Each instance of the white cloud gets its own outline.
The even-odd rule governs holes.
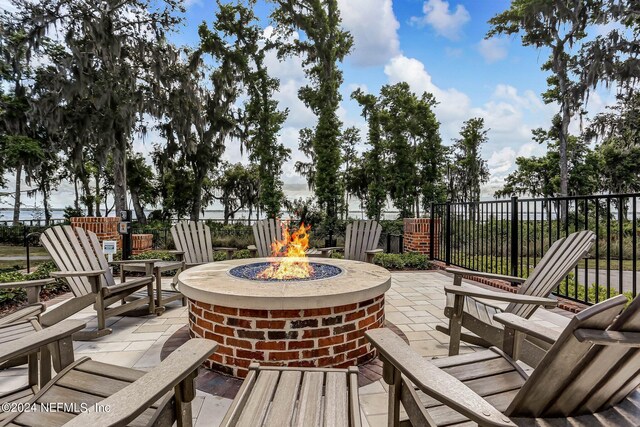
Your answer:
[[[439,103],[436,107],[438,118],[444,122],[465,118],[467,112],[470,108],[470,100],[467,95],[453,88],[445,89],[440,88],[433,83],[431,75],[427,71],[423,63],[415,58],[409,58],[403,55],[395,56],[385,67],[384,71],[388,78],[390,84],[394,84],[400,82],[407,82],[413,91],[420,94],[426,91],[432,93],[436,98]]]
[[[504,38],[495,38],[484,39],[479,42],[477,46],[478,51],[487,63],[493,63],[502,60],[506,58],[508,54],[508,47],[509,41]]]
[[[487,162],[491,175],[494,176],[497,174],[503,174],[509,171],[513,165],[514,159],[516,158],[516,154],[514,150],[510,147],[504,147],[498,151],[494,151],[491,155]]]
[[[202,0],[184,0],[183,2],[183,6],[186,8],[188,8],[194,5],[202,5]]]
[[[338,2],[344,28],[352,34],[354,41],[354,45],[352,51],[348,57],[353,64],[360,66],[371,66],[382,65],[399,53],[399,40],[397,32],[399,25],[392,8],[392,0],[339,0]]]
[[[470,19],[470,14],[463,5],[459,4],[455,7],[455,11],[449,11],[449,2],[442,0],[429,0],[424,2],[423,7],[423,11],[424,15],[419,17],[411,17],[410,22],[420,26],[424,26],[428,25],[434,28],[436,33],[451,40],[458,40],[461,36],[462,32],[462,28]]]
[[[455,88],[442,88],[436,85],[422,62],[414,58],[409,58],[401,55],[392,59],[384,69],[390,84],[406,81],[414,92],[419,93],[425,91],[433,93],[439,103],[435,109],[436,115],[441,124],[441,135],[444,143],[448,145],[457,138],[464,121],[474,117],[484,118],[488,141],[482,148],[482,156],[487,159],[491,174],[491,180],[483,191],[489,195],[503,185],[503,180],[513,169],[517,156],[539,155],[545,152],[545,147],[531,141],[531,129],[548,125],[558,107],[543,103],[538,95],[531,90],[519,91],[514,87],[506,84],[498,84],[488,100],[483,105],[473,106],[469,96]]]

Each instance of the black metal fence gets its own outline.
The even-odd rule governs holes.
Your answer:
[[[432,227],[433,259],[472,270],[526,277],[554,241],[573,232],[589,229],[595,232],[597,241],[587,259],[583,260],[555,291],[557,295],[591,305],[622,292],[631,298],[637,295],[637,286],[640,274],[638,270],[638,204],[640,193],[632,194],[580,196],[539,199],[520,199],[514,196],[511,200],[436,204],[432,205],[432,219],[440,226]]]

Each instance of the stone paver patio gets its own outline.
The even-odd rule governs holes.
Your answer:
[[[436,324],[446,324],[443,312],[445,301],[443,286],[452,282],[451,278],[440,272],[431,271],[427,272],[401,272],[392,274],[392,287],[386,294],[386,319],[398,327],[406,336],[413,348],[426,357],[446,356],[448,349],[448,336],[436,331]],[[73,343],[76,358],[86,356],[96,360],[147,371],[160,363],[160,355],[164,344],[174,333],[187,324],[187,308],[181,306],[179,302],[172,302],[161,317],[118,317],[108,320],[108,325],[114,329],[112,334],[94,341]],[[380,380],[360,388],[360,398],[363,414],[363,425],[373,427],[386,426],[387,397],[385,384]],[[218,426],[232,400],[199,391],[192,407],[196,427],[213,427]],[[26,383],[26,368],[12,368],[0,372],[0,393]],[[540,308],[533,317],[540,324],[559,330],[569,321],[569,317]],[[96,319],[95,312],[90,307],[72,318],[86,320],[90,326],[95,326]],[[461,352],[475,351],[475,346],[461,345]],[[167,287],[169,280],[165,279]]]

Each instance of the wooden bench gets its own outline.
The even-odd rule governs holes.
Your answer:
[[[249,367],[249,372],[220,426],[224,427],[247,426],[312,426],[361,427],[361,419],[358,395],[357,366],[346,369],[298,368],[261,366],[253,362]]]

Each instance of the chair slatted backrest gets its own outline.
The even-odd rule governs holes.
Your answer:
[[[547,297],[576,266],[580,260],[586,256],[595,241],[595,233],[587,230],[570,234],[565,238],[559,239],[552,245],[527,279],[519,288],[518,293],[533,296]],[[530,304],[510,303],[504,311],[524,317],[529,318],[537,307]]]
[[[188,264],[196,264],[213,262],[213,253],[211,233],[210,229],[205,223],[198,221],[180,221],[172,226],[171,233],[177,250],[184,252],[184,261]]]
[[[63,272],[98,270],[104,270],[107,272],[101,276],[102,286],[112,286],[116,284],[96,235],[81,228],[74,228],[68,225],[51,227],[41,234],[40,240],[54,261],[58,269]],[[88,277],[79,276],[66,278],[74,296],[79,297],[93,292]]]
[[[506,412],[508,416],[539,417],[549,418],[573,416],[597,412],[619,402],[638,386],[638,371],[640,363],[637,356],[637,350],[617,344],[609,345],[595,345],[586,340],[581,342],[575,337],[575,332],[580,329],[640,331],[640,299],[638,299],[616,320],[627,301],[625,296],[620,295],[595,305],[579,313],[574,317],[514,398]]]
[[[376,220],[358,220],[348,224],[346,229],[344,255],[345,259],[361,261],[366,261],[366,251],[376,249],[379,241],[382,229],[381,225]]]
[[[282,222],[278,219],[269,218],[271,219],[267,219],[256,221],[253,225],[253,232],[256,246],[259,257],[267,257],[271,256],[272,249],[271,248],[271,243],[276,240],[283,240]]]

